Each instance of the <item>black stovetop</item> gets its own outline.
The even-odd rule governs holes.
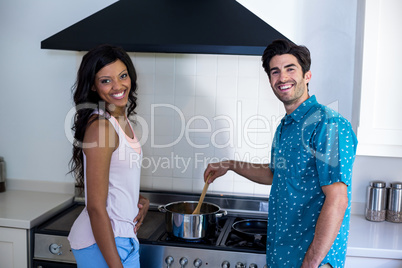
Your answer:
[[[266,244],[266,240],[256,241],[251,241],[238,236],[232,229],[233,222],[245,219],[267,219],[265,211],[255,211],[257,210],[266,209],[265,200],[255,200],[251,198],[230,198],[207,196],[205,200],[214,203],[218,202],[221,207],[227,204],[235,204],[241,207],[240,210],[233,207],[223,207],[229,214],[218,219],[215,232],[210,232],[206,238],[195,241],[180,239],[165,231],[165,213],[158,211],[157,208],[160,203],[154,201],[152,193],[145,194],[151,201],[151,207],[137,235],[140,243],[147,244],[154,244],[168,246],[188,247],[210,249],[230,250],[261,253],[265,252]],[[39,226],[35,228],[35,232],[53,235],[68,236],[70,230],[75,220],[81,212],[84,207],[83,202],[75,202],[72,206]],[[167,194],[167,196],[157,193],[157,199],[162,197],[165,200],[174,200],[185,198],[189,200],[196,200],[197,196],[187,196]]]
[[[266,240],[250,240],[240,236],[232,230],[232,225],[237,221],[243,220],[248,218],[233,216],[225,216],[218,219],[215,230],[209,233],[205,238],[193,240],[184,239],[176,237],[169,233],[165,229],[165,214],[158,211],[149,211],[145,220],[139,231],[138,236],[141,244],[155,244],[164,246],[187,247],[207,249],[233,250],[238,251],[260,253],[265,253],[266,247]],[[152,227],[157,226],[157,228],[153,229],[153,232],[149,231]]]
[[[79,203],[74,203],[73,205],[66,209],[47,221],[34,228],[36,233],[40,233],[52,235],[68,236],[69,233],[74,222],[81,212],[86,205]]]

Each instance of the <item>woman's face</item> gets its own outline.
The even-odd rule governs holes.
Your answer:
[[[131,79],[128,73],[127,66],[119,59],[107,65],[100,69],[96,75],[94,83],[92,90],[96,91],[99,95],[101,99],[105,101],[108,109],[114,116],[123,115],[128,101],[128,96],[131,89]]]

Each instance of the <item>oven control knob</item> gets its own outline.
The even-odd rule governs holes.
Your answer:
[[[49,250],[52,254],[57,255],[61,255],[62,253],[61,249],[62,245],[59,245],[55,243],[53,243],[49,246]]]
[[[197,258],[196,260],[195,258],[193,265],[194,263],[194,267],[198,267],[196,268],[201,267],[202,263],[201,259]]]
[[[182,257],[179,262],[182,268],[186,266],[188,262],[188,259],[184,257]]]
[[[228,261],[224,261],[224,263],[223,261],[221,267],[224,268],[230,268],[230,263]]]
[[[167,258],[166,256],[165,262],[168,266],[168,267],[174,262],[174,258],[172,256],[168,256]]]
[[[258,268],[257,264],[253,263],[252,262],[249,266],[249,268]]]
[[[238,268],[245,268],[245,265],[243,263],[239,262],[238,262],[235,267]]]

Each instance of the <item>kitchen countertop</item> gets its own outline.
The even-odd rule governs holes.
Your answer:
[[[0,227],[5,227],[26,229],[30,229],[43,222],[65,208],[72,204],[74,196],[73,194],[43,192],[20,190],[7,190],[7,191],[0,193]]]
[[[362,257],[396,259],[402,259],[402,223],[394,223],[385,221],[381,222],[372,222],[365,219],[363,213],[359,214],[351,214],[350,230],[347,253],[347,256],[356,257]]]

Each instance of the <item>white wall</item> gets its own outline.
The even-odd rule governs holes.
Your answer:
[[[144,145],[144,156],[148,164],[152,161],[171,161],[172,156],[179,161],[193,160],[193,168],[184,170],[183,166],[162,169],[152,172],[154,166],[143,169],[142,189],[159,189],[198,192],[202,190],[202,165],[195,166],[195,154],[203,153],[205,157],[228,158],[249,156],[254,161],[267,161],[271,133],[266,133],[283,113],[283,108],[273,95],[260,65],[260,57],[247,56],[130,53],[139,74],[139,98],[137,134],[144,139],[149,136],[142,133],[141,119],[151,123],[151,104],[160,103],[171,104],[183,111],[189,128],[206,128],[202,119],[192,122],[194,116],[204,116],[211,125],[211,130],[206,132],[196,131],[173,147],[163,149],[152,148],[149,137]],[[77,68],[83,53],[68,51],[40,50],[40,44],[42,40],[114,2],[110,0],[94,1],[9,0],[0,2],[0,72],[2,79],[0,106],[0,154],[6,159],[8,180],[19,179],[70,182],[74,181],[70,175],[66,175],[71,154],[71,145],[66,136],[64,122],[72,106],[71,91]],[[241,0],[240,2],[296,43],[304,44],[311,50],[313,79],[310,85],[310,92],[317,95],[319,101],[340,111],[349,120],[352,114],[355,32],[357,1],[343,0],[339,1],[301,0],[283,1],[261,0]],[[386,180],[396,180],[399,175],[395,168],[401,164],[401,159],[371,158],[357,157],[354,174],[354,200],[364,202],[364,188],[369,180],[385,174]],[[178,113],[171,108],[156,108],[155,141],[159,144],[175,140],[179,136]],[[233,174],[229,174],[212,186],[211,190],[239,194],[258,195],[268,193],[269,188],[251,183]],[[254,143],[269,144],[263,149],[250,148],[246,143],[246,136],[238,133],[240,123],[244,126],[247,119],[258,114],[265,117],[271,126],[264,130],[263,121],[253,120],[249,128],[260,128],[249,136]],[[189,146],[188,141],[198,144],[225,143],[230,138],[234,139],[235,146],[222,148],[211,147],[200,149]],[[233,120],[234,134],[229,131],[216,132],[228,127]]]
[[[8,0],[0,2],[0,66],[2,81],[0,104],[0,112],[1,116],[0,125],[0,153],[5,159],[7,166],[7,175],[9,179],[41,180],[50,181],[72,181],[71,177],[65,175],[68,171],[67,165],[71,152],[71,146],[65,137],[64,130],[64,119],[72,104],[70,89],[74,81],[78,59],[76,52],[40,50],[40,41],[114,2],[110,0],[90,1],[73,0],[65,1],[37,0],[33,1],[25,0]]]

